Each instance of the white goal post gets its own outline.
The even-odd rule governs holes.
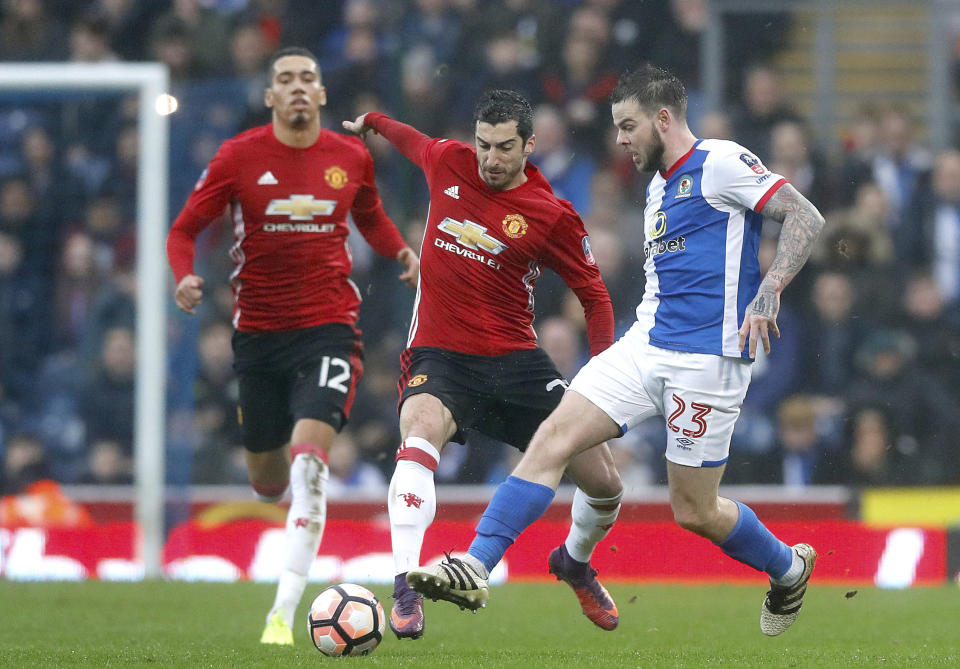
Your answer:
[[[164,522],[166,379],[166,313],[167,281],[164,250],[168,221],[168,180],[169,118],[158,111],[158,101],[169,89],[169,69],[161,63],[117,63],[95,64],[63,63],[0,63],[0,90],[59,91],[137,91],[139,95],[139,148],[137,194],[137,249],[136,262],[137,286],[135,420],[134,446],[136,487],[136,516],[140,529],[140,544],[134,551],[143,561],[145,578],[162,577],[161,557],[164,539]]]

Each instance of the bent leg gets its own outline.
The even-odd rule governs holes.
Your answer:
[[[758,570],[767,572],[773,578],[783,577],[791,567],[794,554],[790,547],[776,538],[759,520],[754,512],[744,504],[718,496],[718,488],[724,467],[693,467],[681,465],[668,461],[667,468],[670,491],[670,500],[676,522],[682,527],[714,542],[729,556]]]
[[[524,529],[540,517],[550,504],[563,473],[572,458],[585,450],[619,434],[619,428],[606,414],[581,395],[573,391],[567,391],[558,406],[540,426],[521,460],[510,477],[498,487],[477,527],[477,534],[468,552],[490,571],[502,558],[504,553]]]

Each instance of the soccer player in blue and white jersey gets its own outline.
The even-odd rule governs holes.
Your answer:
[[[646,288],[634,326],[615,344],[591,360],[574,379],[559,405],[539,427],[519,464],[494,495],[479,524],[468,555],[407,573],[408,584],[428,597],[446,599],[475,609],[484,606],[488,596],[487,576],[519,534],[548,508],[568,461],[578,454],[624,433],[655,413],[664,417],[668,428],[666,454],[670,501],[675,520],[682,527],[715,542],[728,556],[769,574],[771,584],[761,608],[761,631],[769,636],[782,633],[796,620],[817,555],[810,544],[788,545],[776,538],[745,504],[718,495],[736,419],[749,384],[751,363],[759,344],[769,353],[771,333],[778,337],[777,317],[781,292],[804,265],[825,222],[819,211],[782,177],[766,170],[757,157],[735,142],[695,138],[686,123],[686,94],[682,82],[664,70],[648,65],[622,76],[610,99],[618,144],[630,154],[638,171],[657,171],[647,189],[644,245]],[[782,223],[776,256],[765,276],[761,276],[757,255],[763,218]]]

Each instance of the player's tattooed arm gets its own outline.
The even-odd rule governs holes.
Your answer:
[[[807,199],[788,183],[779,188],[762,209],[763,215],[782,224],[776,255],[761,284],[757,299],[754,304],[755,313],[760,313],[773,308],[772,295],[778,295],[801,269],[808,259],[825,223],[823,216]]]

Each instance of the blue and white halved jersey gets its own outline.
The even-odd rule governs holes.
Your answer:
[[[782,176],[769,172],[752,153],[732,141],[700,140],[666,172],[658,172],[649,183],[644,215],[645,237],[644,245],[646,289],[637,311],[638,325],[648,335],[650,345],[673,350],[749,358],[738,346],[738,330],[747,307],[756,294],[761,278],[758,255],[762,223],[760,211],[772,195],[787,181]]]

